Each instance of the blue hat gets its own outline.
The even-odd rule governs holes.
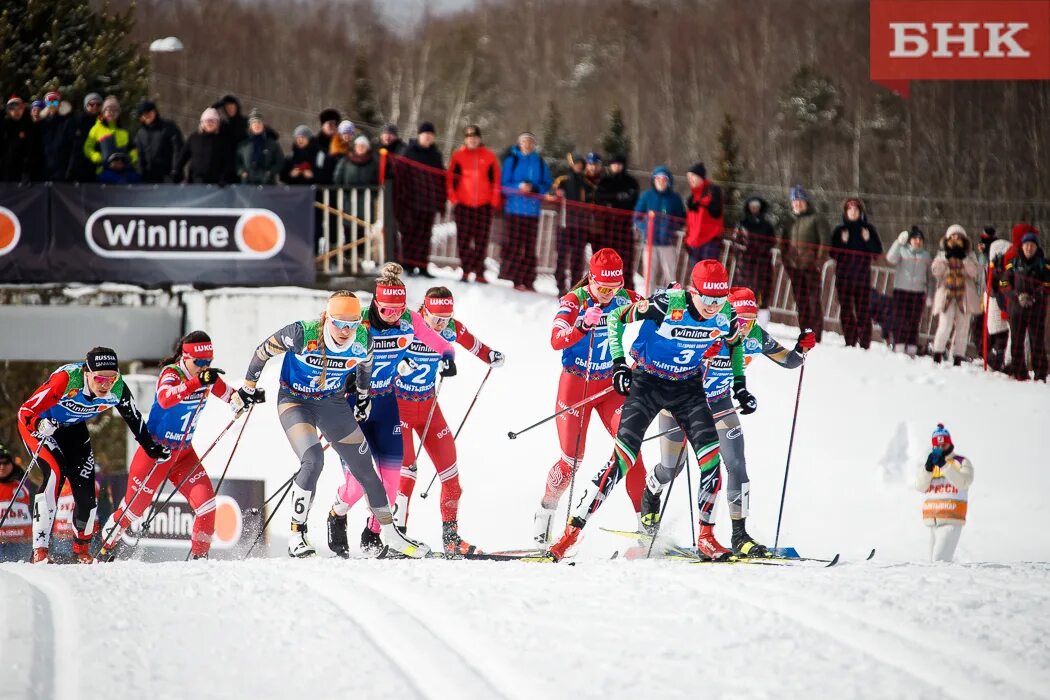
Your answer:
[[[602,159],[599,153],[593,152],[588,152],[586,156],[586,164],[602,164]]]
[[[1021,239],[1021,243],[1032,242],[1038,244],[1039,242],[1039,238],[1037,234],[1030,231],[1024,234]]]
[[[952,439],[950,434],[943,424],[939,423],[932,434],[931,441],[933,447],[943,449],[952,445]]]
[[[808,195],[801,185],[797,184],[789,189],[789,199],[793,201],[795,200],[806,201],[808,202]]]

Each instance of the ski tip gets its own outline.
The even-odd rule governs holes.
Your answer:
[[[868,555],[865,560],[869,561],[873,559],[876,553],[876,549],[874,548],[873,548]]]
[[[839,562],[840,556],[837,552],[832,558],[826,565],[826,569],[834,566]]]
[[[615,550],[610,558],[612,560],[613,560],[617,559],[619,555],[619,551],[617,550],[616,552]]]

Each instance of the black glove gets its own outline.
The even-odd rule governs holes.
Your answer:
[[[245,409],[255,403],[261,403],[265,402],[265,391],[260,388],[256,388],[252,391],[247,390],[246,387],[241,387],[236,391]]]
[[[751,414],[757,410],[757,400],[747,389],[744,382],[741,378],[740,380],[734,380],[734,396],[739,405],[739,410],[740,414],[745,415]]]
[[[363,422],[368,419],[370,414],[371,402],[369,391],[358,393],[354,405],[354,412],[355,420],[359,423]]]
[[[168,459],[171,455],[171,450],[167,447],[158,443],[151,443],[153,444],[143,446],[144,451],[151,459],[163,461]]]
[[[212,367],[207,367],[198,374],[198,379],[203,386],[210,386],[215,384],[219,380],[220,375],[224,374],[224,370]]]
[[[452,377],[456,376],[457,371],[454,359],[455,358],[450,357],[446,358],[442,358],[439,365],[440,368],[439,373],[444,378]]]
[[[631,387],[632,377],[632,369],[628,367],[625,359],[621,358],[614,360],[615,367],[612,377],[612,384],[615,391],[622,396],[628,396]]]
[[[945,465],[946,461],[946,457],[943,451],[939,449],[933,449],[927,457],[925,468],[927,472],[932,472],[934,467],[940,467]]]

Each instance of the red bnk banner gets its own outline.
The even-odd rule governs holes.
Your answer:
[[[870,0],[870,67],[872,80],[898,90],[910,80],[1050,80],[1050,0]]]

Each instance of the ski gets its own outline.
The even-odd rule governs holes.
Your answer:
[[[755,563],[759,564],[768,563],[776,564],[792,562],[806,562],[821,563],[830,568],[840,563],[840,554],[836,553],[833,557],[829,559],[811,557],[795,556],[775,555],[764,557],[747,557],[733,556],[726,560],[716,561],[698,558],[695,549],[683,547],[670,543],[661,543],[658,537],[657,546],[653,548],[651,558],[674,559],[684,560],[696,563]],[[651,541],[651,536],[643,532],[600,527],[601,531],[637,540],[643,544],[638,547],[643,553],[643,557],[648,554],[649,545],[644,543]],[[875,551],[873,548],[865,560],[869,560],[874,557]],[[625,552],[625,558],[631,558]]]

